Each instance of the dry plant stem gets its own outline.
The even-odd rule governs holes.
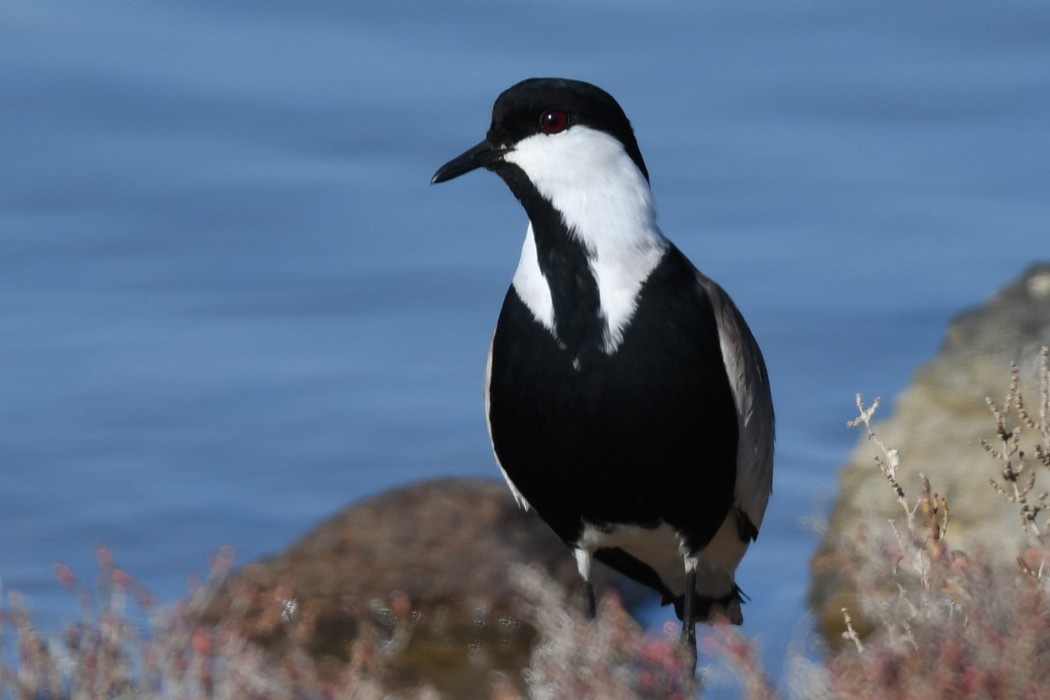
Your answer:
[[[1044,345],[1041,350],[1040,367],[1041,398],[1039,410],[1041,441],[1035,448],[1035,452],[1039,460],[1045,467],[1050,468],[1050,347]]]
[[[1050,347],[1042,346],[1040,354],[1040,397],[1038,422],[1032,417],[1026,406],[1022,394],[1018,391],[1015,398],[1015,407],[1022,422],[1030,429],[1039,431],[1039,441],[1034,448],[1037,459],[1045,466],[1050,468],[1050,416]]]
[[[917,505],[923,514],[929,537],[929,542],[936,546],[939,551],[943,546],[943,541],[947,531],[949,516],[948,501],[937,493],[932,491],[928,478],[924,475],[920,474],[922,485],[922,494]]]
[[[1007,486],[993,478],[989,480],[993,488],[1009,502],[1017,504],[1024,533],[1040,542],[1045,541],[1048,525],[1040,516],[1047,510],[1048,493],[1033,494],[1037,477],[1035,469],[1030,467],[1025,451],[1021,447],[1021,436],[1026,428],[1037,432],[1037,440],[1033,450],[1038,463],[1050,469],[1050,426],[1047,421],[1050,414],[1050,350],[1045,346],[1041,349],[1039,374],[1040,388],[1039,417],[1037,422],[1028,409],[1020,389],[1020,372],[1017,363],[1012,364],[1008,392],[1001,408],[989,397],[986,402],[995,422],[998,447],[982,439],[981,444],[992,457],[1001,463],[1000,477]],[[1020,424],[1012,428],[1008,425],[1012,410]]]
[[[864,650],[864,647],[859,636],[856,632],[853,626],[851,617],[847,608],[843,607],[841,610],[844,620],[845,630],[842,634],[843,638],[849,639],[854,645],[859,653],[863,654]]]
[[[893,575],[899,592],[900,601],[908,609],[910,602],[907,593],[908,579],[916,580],[924,594],[929,595],[937,588],[935,567],[947,558],[947,547],[944,540],[949,522],[948,501],[932,490],[928,478],[921,474],[921,495],[912,506],[897,477],[897,471],[901,464],[899,451],[884,444],[871,425],[872,418],[880,403],[878,398],[869,406],[865,406],[863,398],[859,393],[855,400],[860,415],[848,423],[849,427],[865,426],[870,441],[876,444],[885,457],[875,457],[876,463],[892,489],[905,516],[903,530],[891,519],[889,525],[894,534],[898,548],[891,558]],[[908,620],[917,618],[921,611],[911,605],[908,615],[896,621],[888,631],[914,647],[915,641]],[[846,628],[842,636],[853,641],[859,653],[863,651],[863,646],[853,627],[848,611],[843,610]],[[917,522],[916,514],[921,515],[921,520]]]
[[[875,443],[885,457],[885,461],[879,455],[874,458],[881,472],[889,482],[895,493],[898,502],[901,506],[910,524],[915,509],[909,508],[905,494],[896,477],[896,471],[900,464],[900,454],[895,448],[889,448],[878,438],[871,425],[871,419],[880,404],[880,398],[876,397],[870,407],[865,407],[862,395],[858,393],[856,397],[856,403],[859,413],[858,417],[848,422],[847,427],[854,428],[864,424],[867,431],[869,440]]]
[[[1038,441],[1033,450],[1038,461],[1045,467],[1050,468],[1050,347],[1042,346],[1040,356],[1040,368],[1039,372],[1040,384],[1040,394],[1039,417],[1038,421],[1034,420],[1028,411],[1019,391],[1016,398],[1016,408],[1019,416],[1026,426],[1033,430],[1038,431]]]

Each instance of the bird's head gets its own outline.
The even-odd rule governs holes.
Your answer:
[[[648,182],[648,173],[628,118],[614,98],[603,90],[586,82],[553,78],[533,78],[522,81],[503,92],[495,101],[491,125],[483,141],[439,168],[431,180],[432,184],[441,183],[482,167],[500,174],[514,188],[515,169],[521,171],[538,189],[571,188],[586,180],[592,183],[605,177],[622,177],[624,170],[636,169],[637,173],[627,173],[629,177],[640,177]]]
[[[494,105],[491,125],[483,141],[438,169],[431,183],[441,183],[481,167],[496,172],[506,183],[525,209],[530,222],[513,285],[535,317],[563,342],[575,348],[598,342],[610,353],[620,343],[622,330],[632,317],[640,287],[663,256],[669,244],[658,229],[648,173],[628,118],[614,98],[602,89],[582,81],[535,77],[518,83],[500,94]]]

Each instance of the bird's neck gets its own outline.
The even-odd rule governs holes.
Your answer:
[[[513,284],[516,291],[534,315],[574,357],[596,351],[611,354],[616,351],[633,316],[642,286],[670,246],[656,225],[654,206],[647,182],[632,164],[637,178],[615,178],[601,183],[587,178],[583,185],[543,192],[522,172],[502,173],[529,216],[530,224]]]

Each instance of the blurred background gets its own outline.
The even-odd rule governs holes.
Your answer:
[[[847,429],[856,392],[892,398],[937,348],[951,315],[984,299],[1050,250],[1050,6],[1041,0],[844,3],[828,0],[678,3],[579,2],[222,2],[158,0],[4,0],[0,13],[0,581],[3,591],[20,590],[45,629],[76,618],[76,603],[53,576],[55,561],[91,578],[95,544],[103,544],[164,603],[178,600],[220,546],[233,545],[242,563],[277,552],[340,507],[395,486],[442,475],[498,477],[485,431],[480,380],[491,330],[518,258],[526,217],[499,179],[483,172],[438,188],[427,184],[436,167],[482,138],[496,94],[523,77],[554,75],[591,80],[616,96],[632,120],[648,165],[665,233],[733,294],[765,348],[779,419],[776,489],[761,537],[741,569],[748,633],[757,636],[773,669],[811,634],[804,601],[815,530],[835,494],[835,473],[859,435]],[[653,605],[644,618],[657,628],[674,614]]]

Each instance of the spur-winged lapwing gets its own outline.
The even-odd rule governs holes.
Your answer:
[[[495,456],[519,505],[534,509],[574,551],[591,615],[595,614],[590,565],[595,558],[661,593],[683,621],[683,639],[695,649],[695,624],[719,613],[740,624],[741,594],[733,575],[747,548],[758,534],[772,486],[774,415],[767,372],[758,344],[730,296],[697,269],[659,230],[647,170],[628,119],[612,96],[592,84],[566,79],[528,79],[506,90],[496,100],[489,130],[483,142],[439,168],[431,182],[441,183],[483,166],[502,177],[530,219],[520,260],[497,322],[486,369],[485,404]]]

